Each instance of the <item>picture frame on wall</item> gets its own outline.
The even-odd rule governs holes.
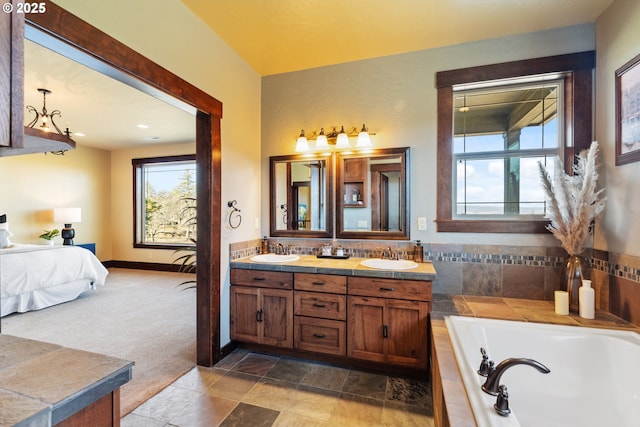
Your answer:
[[[640,160],[640,53],[621,67],[615,71],[615,86],[616,138],[615,142],[616,152],[616,165],[622,165]]]

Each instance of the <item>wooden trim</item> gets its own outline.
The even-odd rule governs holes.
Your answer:
[[[120,268],[141,270],[156,271],[181,272],[181,265],[179,264],[156,263],[133,261],[115,260],[102,261],[102,264],[107,268]]]
[[[222,103],[201,90],[60,7],[50,1],[45,1],[47,14],[31,14],[26,16],[27,23],[34,28],[39,43],[94,69],[119,80],[186,111],[196,114],[196,162],[198,166],[197,181],[198,260],[197,265],[197,364],[211,366],[220,359],[220,296],[221,181],[221,147],[220,120],[222,116]]]
[[[595,66],[595,51],[586,51],[584,52],[537,58],[486,65],[436,72],[436,87],[441,88],[461,84],[502,79],[530,75],[558,72],[565,72],[583,70],[591,71]]]
[[[333,166],[334,156],[318,153],[310,156],[301,154],[276,156],[270,157],[269,207],[270,229],[270,235],[273,237],[296,237],[319,238],[329,238],[333,237],[333,220],[332,216],[334,204],[334,181]],[[325,160],[326,185],[325,200],[326,213],[325,218],[325,230],[276,230],[277,222],[282,218],[278,215],[274,215],[277,209],[274,189],[275,169],[276,162],[287,162],[287,176],[289,180],[291,176],[290,169],[290,162],[304,160]],[[289,192],[291,188],[291,182],[287,181],[287,187]],[[291,196],[288,194],[287,199],[290,200]],[[289,205],[288,209],[292,209]]]
[[[570,170],[576,154],[580,151],[589,147],[592,140],[592,120],[593,69],[595,65],[595,51],[517,61],[440,72],[436,73],[436,84],[438,92],[437,163],[437,232],[525,233],[529,234],[548,233],[546,220],[453,220],[453,206],[452,195],[454,175],[452,161],[453,85],[556,72],[565,74],[565,160],[565,169]]]
[[[336,194],[341,195],[336,198],[336,237],[340,239],[373,239],[396,240],[409,240],[410,232],[410,178],[410,147],[400,147],[398,148],[376,149],[362,153],[347,154],[337,153],[336,170]],[[402,211],[400,214],[400,218],[403,223],[403,229],[399,231],[344,231],[344,203],[342,195],[345,191],[345,183],[343,178],[344,170],[344,160],[354,158],[369,158],[386,157],[388,156],[399,156],[401,159],[401,166],[402,170],[400,179],[404,187],[401,196],[402,202]]]

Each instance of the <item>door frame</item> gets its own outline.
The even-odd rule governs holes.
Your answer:
[[[196,147],[197,221],[199,226],[197,230],[196,311],[196,351],[197,365],[211,366],[221,359],[220,336],[220,306],[221,204],[221,138],[220,123],[222,116],[222,103],[216,99],[101,31],[50,1],[45,1],[47,13],[25,15],[25,25],[35,29],[42,37],[38,44],[46,43],[49,48],[82,64],[195,115],[196,119]]]

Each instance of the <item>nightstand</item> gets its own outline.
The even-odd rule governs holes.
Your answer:
[[[75,246],[81,247],[86,249],[90,251],[95,255],[96,253],[96,244],[94,243],[85,243],[81,244],[76,244]]]

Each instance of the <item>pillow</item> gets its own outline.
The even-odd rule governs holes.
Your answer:
[[[9,231],[5,229],[0,229],[0,249],[5,248],[11,245],[9,238],[11,235]]]

